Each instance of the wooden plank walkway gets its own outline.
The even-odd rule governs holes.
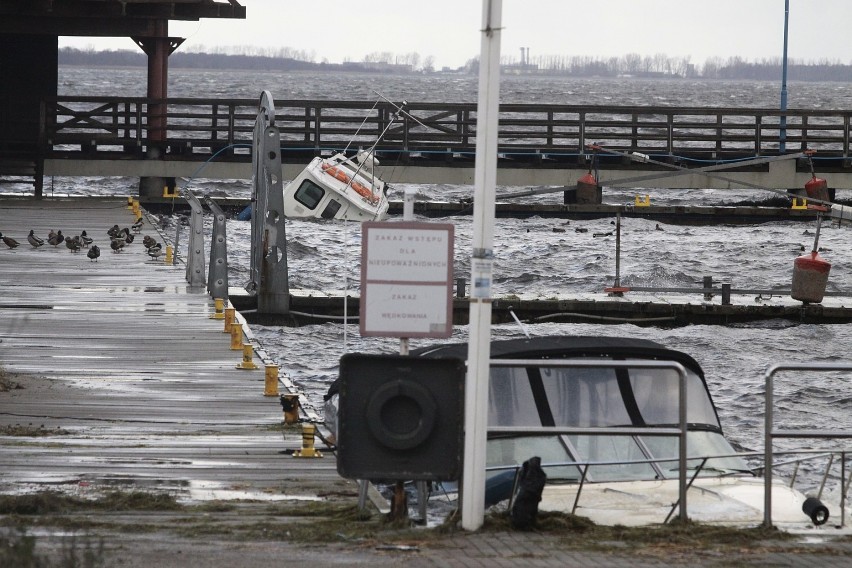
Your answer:
[[[118,485],[165,488],[184,498],[228,495],[281,497],[295,489],[309,497],[339,483],[334,456],[314,460],[292,458],[286,451],[301,447],[300,427],[282,427],[282,412],[278,397],[264,397],[264,366],[256,354],[257,371],[236,369],[243,352],[232,350],[222,320],[209,319],[215,305],[205,291],[188,289],[184,266],[150,260],[140,240],[147,234],[162,242],[162,237],[148,223],[122,253],[111,252],[106,231],[115,224],[129,227],[135,219],[125,199],[89,200],[0,200],[0,231],[22,243],[13,250],[0,243],[0,368],[12,373],[11,380],[25,388],[0,392],[0,492],[46,488],[112,487]],[[71,237],[85,229],[102,251],[97,263],[88,259],[84,250],[74,254],[63,245],[34,248],[25,240],[30,228],[43,238],[53,228]],[[306,480],[288,491],[284,480]]]

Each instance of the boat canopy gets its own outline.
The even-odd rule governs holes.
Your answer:
[[[492,367],[489,388],[489,427],[539,427],[554,426],[570,428],[673,427],[679,423],[679,377],[674,369],[597,367],[593,368],[550,367],[546,366]],[[517,434],[504,432],[488,435],[487,466],[494,471],[516,467],[532,456],[540,456],[551,480],[576,481],[583,475],[579,463],[595,464],[588,472],[588,481],[610,481],[667,478],[677,474],[678,439],[670,435],[590,434]],[[730,456],[735,452],[725,438],[700,365],[690,356],[648,340],[612,337],[570,336],[548,336],[491,342],[491,359],[579,359],[676,361],[687,370],[687,449],[690,467],[699,466],[701,456]],[[431,357],[466,357],[468,344],[446,344],[412,351],[412,355]],[[740,458],[720,457],[706,462],[707,472],[743,471],[748,468]]]
[[[670,427],[678,424],[678,375],[674,370],[638,368],[564,368],[531,366],[522,368],[492,367],[489,391],[489,426],[644,427]],[[703,429],[721,432],[721,426],[700,365],[690,356],[647,340],[611,337],[569,336],[548,336],[491,342],[491,358],[496,359],[600,359],[629,360],[633,359],[675,361],[681,363],[687,371],[687,419],[691,429]],[[435,357],[466,357],[467,344],[449,344],[412,351],[412,355]]]

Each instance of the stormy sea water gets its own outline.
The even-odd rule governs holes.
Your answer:
[[[650,339],[692,355],[703,367],[726,434],[741,449],[762,451],[764,372],[770,363],[852,361],[852,325],[807,325],[778,319],[748,324],[723,326],[643,327],[627,324],[527,324],[524,329],[532,336],[556,334],[621,336]],[[814,223],[784,222],[729,226],[660,225],[643,219],[623,219],[622,232],[621,283],[634,286],[698,287],[704,276],[731,283],[734,288],[789,288],[794,258],[814,245]],[[612,232],[614,219],[578,221],[532,218],[496,220],[494,294],[546,298],[601,291],[613,283],[615,272],[615,237],[594,235]],[[477,77],[456,75],[416,76],[181,70],[170,70],[169,97],[257,98],[263,89],[279,99],[375,100],[378,93],[393,100],[475,102]],[[614,105],[754,107],[777,108],[779,99],[778,83],[673,80],[531,78],[512,76],[501,79],[501,101]],[[253,325],[251,330],[287,376],[316,404],[338,372],[339,357],[348,352],[398,352],[399,339],[360,337],[355,319],[350,322],[319,323],[297,328]],[[286,224],[291,287],[330,291],[359,290],[360,233],[358,224],[326,221],[288,220]],[[796,375],[778,382],[776,423],[791,427],[852,431],[852,376],[822,373]],[[145,69],[59,68],[59,95],[145,96]],[[649,193],[654,203],[716,205],[773,196],[759,191],[622,189],[604,188],[605,203],[631,203],[637,193]],[[819,241],[823,256],[832,263],[828,290],[852,290],[852,231],[824,222]],[[839,83],[790,83],[788,108],[845,109],[852,107],[852,86]],[[134,192],[139,181],[131,178],[58,178],[45,181],[46,193],[81,195],[127,195]],[[227,221],[231,286],[240,286],[248,280],[249,222]],[[470,215],[440,219],[455,225],[455,276],[469,278],[472,231]],[[185,180],[186,185],[201,194],[214,192],[232,196],[250,196],[248,180]],[[473,195],[472,186],[414,185],[418,200],[451,200]],[[515,338],[525,333],[519,325],[494,325],[493,338]],[[452,341],[466,341],[468,326],[455,326]],[[560,193],[524,199],[558,203]],[[802,441],[778,440],[776,448],[801,447]],[[405,186],[396,186],[391,198],[400,200]],[[428,345],[435,340],[411,341],[412,348]],[[804,441],[816,448],[823,443]]]

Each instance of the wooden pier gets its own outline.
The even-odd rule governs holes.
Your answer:
[[[498,185],[570,185],[592,165],[592,144],[626,154],[646,156],[688,170],[712,164],[730,164],[749,158],[778,156],[781,131],[779,109],[557,105],[553,104],[503,104],[499,110],[498,157]],[[57,97],[43,100],[37,159],[45,176],[128,176],[176,178],[250,179],[252,136],[258,101],[249,99],[163,99],[112,97]],[[377,156],[386,167],[382,178],[391,183],[431,183],[472,184],[476,126],[475,103],[409,103],[397,118],[394,104],[361,101],[278,100],[274,124],[280,130],[284,179],[290,179],[313,157],[343,150],[371,147],[384,132],[376,148]],[[806,110],[789,109],[786,113],[786,148],[791,152],[813,150],[816,169],[836,189],[852,189],[850,150],[852,111]],[[810,177],[810,165],[805,159],[787,162],[738,167],[726,172],[727,182],[696,172],[647,182],[646,186],[680,188],[735,187],[742,183],[777,189],[800,188]],[[661,166],[614,155],[599,154],[595,163],[605,183],[665,170]],[[0,175],[13,173],[1,161]]]
[[[266,396],[266,356],[258,345],[252,358],[257,370],[237,369],[244,352],[230,349],[230,338],[221,319],[212,319],[216,306],[205,291],[187,287],[184,267],[150,259],[140,241],[145,235],[164,240],[148,222],[122,253],[112,253],[106,232],[112,225],[130,226],[135,219],[125,199],[79,200],[3,200],[0,204],[0,231],[22,243],[13,250],[0,242],[0,369],[6,372],[0,392],[0,487],[3,493],[53,489],[95,495],[107,489],[150,489],[166,491],[181,499],[241,498],[245,499],[316,498],[317,494],[348,484],[337,476],[335,459],[294,459],[287,453],[302,446],[300,425],[284,427],[279,396]],[[87,258],[86,249],[75,253],[64,245],[33,248],[25,238],[31,228],[44,238],[52,227],[71,237],[85,229],[102,251],[97,262]],[[275,384],[286,394],[289,381],[282,367]],[[317,415],[311,402],[303,399],[305,420]],[[282,483],[289,478],[305,482],[285,490]],[[249,330],[242,342],[252,341]]]

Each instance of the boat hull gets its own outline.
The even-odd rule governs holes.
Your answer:
[[[369,172],[358,167],[358,163],[338,154],[329,159],[315,158],[300,174],[284,187],[284,215],[289,218],[309,218],[360,221],[380,221],[386,218],[389,205],[386,193],[386,184]]]

